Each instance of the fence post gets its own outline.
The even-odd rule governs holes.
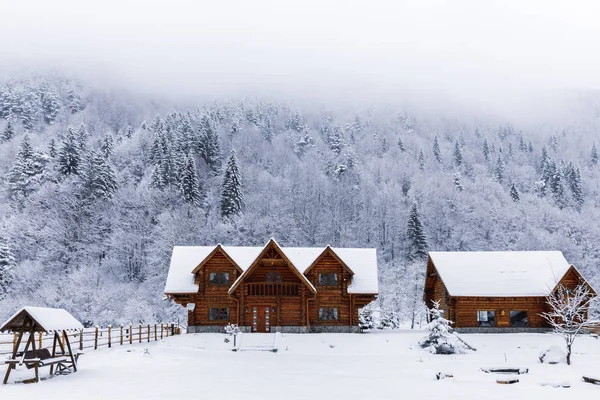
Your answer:
[[[155,322],[154,327],[154,329],[155,341],[159,340],[157,338],[157,325]]]
[[[43,341],[42,336],[42,332],[39,332],[38,337],[38,347],[40,350],[43,346],[42,345]]]
[[[95,333],[94,346],[94,350],[97,350],[98,344],[98,326],[96,326],[95,329]]]
[[[111,327],[112,329],[111,325],[108,325],[108,347],[110,348],[112,347],[111,334]]]
[[[66,332],[67,331],[63,330],[62,337],[62,345],[63,345],[62,347],[64,350],[65,346],[66,336]]]
[[[166,337],[170,336],[169,335],[169,324],[167,321],[166,326]]]
[[[140,323],[138,326],[138,335],[139,343],[143,342],[142,341],[142,326]]]
[[[161,323],[160,326],[161,330],[160,328],[161,339],[162,341],[163,337],[163,323]]]
[[[83,351],[83,329],[84,328],[80,329],[80,336],[79,341],[80,351]]]
[[[150,324],[147,324],[147,332],[148,336],[147,341],[150,342],[151,334],[150,328]]]
[[[129,343],[132,344],[133,342],[133,328],[132,323],[130,323],[129,328]]]
[[[123,345],[123,325],[120,325],[120,345]]]

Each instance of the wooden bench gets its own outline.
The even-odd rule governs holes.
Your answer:
[[[35,382],[39,381],[39,374],[38,369],[41,367],[50,367],[50,375],[63,375],[73,372],[73,363],[68,355],[52,356],[48,348],[24,352],[16,353],[20,358],[5,361],[5,364],[9,364],[13,369],[18,365],[25,365],[28,369],[35,368]],[[78,357],[84,353],[77,352],[79,353],[74,354],[75,362],[77,362]],[[56,372],[54,372],[54,367],[56,367]]]

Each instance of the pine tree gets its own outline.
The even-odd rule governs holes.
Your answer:
[[[13,280],[13,273],[16,266],[16,261],[15,256],[8,242],[4,237],[0,237],[0,300],[5,298],[9,290],[11,284]]]
[[[131,138],[133,134],[133,128],[129,125],[128,125],[125,131],[125,135],[127,138]]]
[[[462,185],[460,173],[455,173],[454,176],[454,185],[461,193],[464,189]]]
[[[455,144],[453,153],[454,161],[457,166],[459,166],[461,165],[463,161],[463,157],[461,149],[458,141],[456,141]]]
[[[426,328],[429,332],[428,337],[418,343],[420,346],[427,351],[434,354],[464,354],[468,349],[473,349],[457,336],[451,326],[452,322],[444,317],[444,312],[439,307],[439,301],[433,301],[433,307],[429,310],[430,316],[430,321]]]
[[[591,151],[591,162],[593,165],[597,165],[599,160],[599,156],[597,148],[595,143],[593,143]]]
[[[565,167],[564,176],[565,180],[570,188],[573,199],[574,204],[574,208],[580,213],[584,202],[584,200],[580,170],[570,163]]]
[[[547,150],[545,146],[543,146],[542,149],[540,159],[540,170],[542,173],[543,174],[548,165],[548,164],[550,161],[550,159],[548,155]]]
[[[197,207],[201,206],[202,198],[200,184],[197,177],[196,165],[193,156],[185,155],[184,158],[180,181],[180,187],[182,195],[185,201],[190,204]]]
[[[8,172],[7,179],[10,197],[13,199],[19,200],[28,196],[33,192],[45,181],[46,175],[46,165],[49,158],[44,154],[39,152],[35,152],[29,141],[29,135],[25,134],[19,151],[16,158]]]
[[[428,246],[424,230],[421,222],[420,217],[416,203],[412,205],[408,221],[407,228],[408,251],[407,258],[410,262],[421,261],[427,257],[427,252]]]
[[[406,150],[404,145],[401,139],[402,138],[399,138],[397,143],[399,148],[401,152],[405,152],[405,150]]]
[[[58,158],[59,170],[63,175],[68,176],[79,173],[81,158],[81,151],[77,137],[72,127],[69,127],[66,134],[63,138],[58,153]]]
[[[203,115],[201,122],[201,133],[198,144],[198,151],[201,157],[215,175],[221,170],[221,155],[219,135],[212,125],[208,115]]]
[[[510,188],[510,195],[512,199],[515,203],[519,203],[520,202],[520,198],[519,193],[516,187],[513,182]]]
[[[344,140],[343,140],[341,131],[339,127],[335,127],[330,130],[328,135],[326,139],[330,149],[335,153],[339,155],[344,145]]]
[[[527,152],[528,150],[527,144],[525,140],[523,135],[521,133],[519,140],[519,150],[523,152]]]
[[[237,215],[241,215],[244,202],[244,196],[242,190],[241,174],[238,167],[236,153],[232,148],[230,154],[225,173],[221,195],[221,216],[225,219],[227,219]]]
[[[56,142],[54,138],[53,138],[49,141],[48,146],[49,157],[50,156],[52,158],[56,157],[57,153],[56,144]]]
[[[490,149],[488,143],[487,138],[484,138],[483,147],[483,154],[486,161],[487,162],[489,162],[490,157]]]
[[[15,135],[15,130],[11,120],[9,120],[2,133],[0,136],[0,143],[6,142],[11,140]]]
[[[112,198],[117,188],[117,183],[115,174],[109,162],[104,156],[103,152],[95,151],[89,154],[88,158],[84,164],[82,170],[81,177],[82,197],[86,199],[94,200],[98,199],[105,200]]]
[[[438,138],[436,135],[434,138],[433,148],[433,152],[435,160],[439,163],[443,162],[442,161],[441,151],[440,150]]]
[[[386,153],[389,149],[389,146],[386,138],[384,136],[381,141],[381,149],[382,153]]]
[[[554,199],[557,206],[561,209],[565,207],[566,203],[564,192],[564,187],[563,183],[562,174],[559,168],[557,168],[554,162],[549,162],[548,169],[550,177],[549,180],[549,185]]]
[[[504,175],[505,169],[504,163],[500,155],[497,156],[496,164],[494,170],[494,178],[497,182],[502,183],[504,179]]]
[[[57,117],[61,106],[59,99],[57,94],[51,91],[46,91],[43,96],[41,105],[44,119],[45,122],[49,124],[53,124]]]
[[[420,170],[424,170],[425,168],[425,160],[423,152],[423,150],[421,149],[419,154],[418,161],[418,165]]]
[[[110,158],[112,154],[114,147],[114,140],[112,135],[109,131],[106,135],[102,140],[101,142],[100,149],[105,158]]]

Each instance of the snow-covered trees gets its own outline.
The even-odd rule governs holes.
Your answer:
[[[445,318],[443,310],[439,309],[439,301],[434,301],[431,309],[429,310],[430,314],[430,321],[426,327],[429,332],[428,337],[419,342],[420,346],[425,350],[434,354],[463,354],[472,349],[463,341],[458,336],[453,330],[451,326],[453,322]]]
[[[513,201],[513,202],[517,203],[521,200],[520,199],[519,193],[516,187],[513,182],[510,188],[510,195]]]
[[[411,208],[407,226],[407,259],[412,262],[420,260],[424,260],[427,256],[428,247],[426,237],[416,203],[411,206]]]
[[[441,151],[440,148],[438,138],[436,135],[434,138],[433,148],[433,152],[435,160],[439,163],[443,162],[442,161]]]
[[[77,136],[73,128],[69,127],[61,142],[58,152],[59,171],[64,175],[67,176],[79,174],[81,159],[81,150]]]
[[[6,125],[0,135],[0,143],[10,141],[15,135],[15,130],[11,120],[8,120]]]
[[[41,152],[34,150],[30,142],[29,136],[27,133],[23,138],[19,151],[15,160],[11,166],[6,177],[10,197],[15,200],[20,200],[28,196],[38,188],[46,180],[46,167],[48,160],[48,156]]]
[[[106,200],[112,198],[117,188],[116,176],[109,162],[100,151],[96,151],[89,154],[88,158],[84,164],[81,175],[82,197],[88,199],[102,199]]]
[[[199,208],[202,202],[202,198],[201,187],[197,177],[196,166],[193,157],[186,155],[184,158],[180,179],[180,187],[184,200],[188,203]]]
[[[209,117],[206,115],[201,118],[200,131],[201,133],[198,139],[197,146],[199,154],[206,163],[215,176],[220,172],[221,166],[221,161],[220,138]]]
[[[572,289],[559,285],[546,299],[551,311],[541,314],[544,318],[553,329],[555,333],[563,337],[566,347],[566,354],[567,364],[571,365],[571,360],[572,346],[576,338],[586,327],[590,327],[597,323],[590,318],[590,307],[595,298],[585,284],[581,284]]]
[[[455,144],[453,152],[453,156],[454,162],[456,166],[461,166],[463,162],[463,158],[462,151],[460,145],[458,141],[456,141]]]
[[[232,149],[230,153],[225,172],[221,194],[221,216],[225,219],[241,214],[244,203],[244,196],[242,190],[242,182],[235,150]]]
[[[13,270],[16,266],[15,256],[10,246],[8,240],[0,235],[0,301],[6,296],[13,279]]]

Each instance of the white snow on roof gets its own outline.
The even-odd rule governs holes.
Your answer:
[[[217,246],[176,246],[173,250],[170,266],[165,287],[165,293],[193,293],[198,291],[198,287],[194,282],[194,276],[192,272]]]
[[[378,285],[377,262],[376,249],[372,248],[331,248],[335,253],[354,273],[351,284],[348,288],[348,293],[361,293],[374,294],[378,293]]]
[[[246,271],[256,259],[260,254],[264,247],[252,247],[230,246],[222,246],[223,249],[231,259],[233,259],[238,266],[244,271]]]
[[[453,296],[510,297],[531,296],[546,296],[553,290],[571,266],[560,251],[518,251],[516,252],[430,252],[429,255],[449,294]]]
[[[28,313],[44,330],[49,331],[83,329],[83,325],[67,311],[63,309],[27,306],[21,309],[11,316],[2,326],[0,330],[5,330],[5,326],[21,313],[24,312]]]
[[[216,246],[176,246],[173,250],[170,267],[165,288],[165,293],[194,293],[198,291],[198,287],[194,282],[193,270],[214,250]],[[363,249],[335,248],[334,251],[343,262],[355,273],[351,285],[348,289],[349,293],[366,293],[371,294],[378,293],[378,283],[376,249]],[[285,255],[304,278],[304,272],[317,258],[324,251],[325,247],[302,248],[298,247],[280,247]],[[221,246],[222,248],[233,261],[244,271],[248,269],[260,254],[264,247]],[[315,290],[313,285],[305,278],[306,283]],[[243,277],[242,273],[236,282]]]

